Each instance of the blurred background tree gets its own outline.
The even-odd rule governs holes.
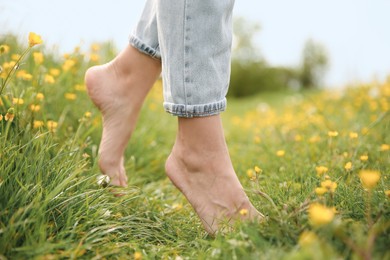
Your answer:
[[[325,47],[320,44],[309,39],[303,48],[301,64],[294,67],[280,66],[271,66],[262,55],[258,44],[254,40],[260,31],[261,28],[259,24],[247,20],[241,17],[237,17],[234,21],[233,27],[234,31],[231,80],[228,96],[241,97],[252,95],[262,91],[277,91],[309,89],[314,89],[320,87],[326,71],[328,67],[328,57]]]

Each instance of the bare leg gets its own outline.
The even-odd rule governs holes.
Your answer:
[[[177,138],[172,151],[166,163],[166,171],[168,176],[177,188],[184,194],[199,216],[207,232],[211,234],[215,233],[218,229],[219,224],[223,221],[231,221],[237,218],[246,219],[262,218],[261,214],[257,212],[250,202],[241,185],[236,175],[232,165],[225,140],[220,115],[215,116],[194,118],[178,118],[179,128]]]
[[[161,61],[152,58],[140,52],[131,46],[128,46],[125,50],[120,53],[114,60],[106,64],[90,68],[86,73],[85,77],[85,81],[90,98],[102,113],[103,121],[103,132],[99,152],[99,165],[103,173],[111,177],[111,185],[127,187],[127,177],[125,172],[123,154],[136,123],[140,109],[147,94],[155,82],[161,71]]]

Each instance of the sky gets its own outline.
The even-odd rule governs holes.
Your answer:
[[[330,67],[325,79],[325,84],[331,87],[339,87],[359,81],[369,81],[375,79],[383,80],[390,72],[390,0],[384,0],[271,0],[236,0],[234,14],[260,24],[261,30],[255,38],[263,57],[272,65],[296,66],[300,63],[302,48],[309,38],[326,46],[330,60]],[[141,14],[145,0],[114,0],[110,1],[96,0],[0,0],[0,34],[11,32],[26,40],[29,31],[39,33],[44,40],[46,46],[58,46],[59,52],[71,52],[76,45],[88,46],[93,42],[104,42],[111,39],[120,50],[127,45],[128,36],[131,32]]]

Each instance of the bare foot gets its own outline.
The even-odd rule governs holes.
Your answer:
[[[200,218],[204,227],[209,234],[214,234],[222,229],[225,224],[229,226],[238,219],[243,220],[259,220],[265,217],[256,210],[250,202],[239,181],[232,166],[228,152],[225,145],[221,141],[222,147],[211,140],[200,140],[196,141],[197,136],[194,134],[192,140],[178,138],[166,163],[166,173],[175,186],[183,193],[194,209]],[[214,123],[205,122],[206,128]],[[197,129],[193,127],[201,135],[201,129]],[[213,130],[218,133],[218,128]],[[195,119],[183,119],[188,121]],[[201,144],[203,141],[210,142]],[[213,132],[208,131],[209,135]]]
[[[146,96],[160,72],[161,68],[160,62],[149,57],[141,53],[129,46],[115,59],[111,62],[103,65],[92,67],[86,72],[85,81],[88,93],[92,101],[102,113],[103,121],[103,131],[99,151],[99,165],[102,172],[110,177],[110,185],[127,187],[127,177],[124,166],[124,151],[133,131],[143,102]]]

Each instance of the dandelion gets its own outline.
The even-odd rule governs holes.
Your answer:
[[[368,155],[362,155],[361,157],[360,155],[360,159],[363,163],[364,162],[368,160]]]
[[[49,70],[50,75],[55,76],[55,77],[59,75],[60,74],[60,70],[58,69],[53,68]]]
[[[4,117],[5,121],[7,121],[12,122],[15,116],[14,113],[14,108],[9,108],[5,116]]]
[[[350,132],[349,135],[350,139],[354,139],[358,138],[358,133],[354,132]]]
[[[246,172],[247,176],[252,180],[255,180],[256,179],[256,175],[254,171],[252,170],[254,169],[248,169]]]
[[[46,76],[45,74],[44,81],[45,83],[50,84],[54,84],[55,82],[55,80],[53,76],[48,74]]]
[[[283,150],[278,150],[276,153],[277,156],[279,157],[283,157],[285,155],[285,151]]]
[[[13,103],[15,105],[23,105],[24,104],[24,100],[21,98],[13,98],[12,104]]]
[[[33,32],[30,32],[29,35],[29,40],[28,38],[29,46],[32,47],[39,44],[43,43],[42,38],[41,40],[41,36],[38,35]]]
[[[4,120],[3,119],[3,115],[1,113],[0,115],[0,121]]]
[[[12,54],[11,57],[12,60],[15,61],[19,60],[21,57],[21,55],[19,54]]]
[[[380,151],[386,151],[390,150],[390,145],[388,144],[382,144],[380,148]]]
[[[248,209],[243,208],[243,209],[240,210],[239,213],[241,216],[245,216],[248,215]]]
[[[359,174],[360,179],[363,186],[365,188],[370,190],[374,188],[377,184],[380,178],[380,173],[379,171],[371,170],[361,170]]]
[[[142,253],[140,252],[135,252],[133,256],[134,258],[134,260],[142,260]]]
[[[40,52],[34,52],[33,54],[34,62],[38,65],[43,63],[44,59],[44,57],[42,53]]]
[[[98,62],[100,58],[101,57],[97,54],[91,54],[90,57],[90,61],[94,62]]]
[[[37,92],[36,98],[37,100],[42,101],[44,98],[44,94],[39,92],[38,94]]]
[[[28,81],[32,80],[32,77],[34,76],[30,75],[32,74],[26,73],[22,76],[22,79]]]
[[[336,137],[340,134],[336,131],[329,131],[328,134],[329,137]]]
[[[20,70],[16,73],[16,77],[19,78],[23,78],[24,76],[27,72],[24,70]]]
[[[72,93],[65,93],[65,99],[73,101],[74,100],[77,98],[76,94]]]
[[[33,123],[33,127],[34,129],[39,128],[44,126],[44,122],[39,120],[34,120]]]
[[[297,134],[296,136],[295,134],[294,140],[297,142],[299,142],[303,140],[303,137],[301,135]]]
[[[321,187],[322,187],[333,193],[333,191],[334,193],[337,187],[337,183],[335,182],[330,181],[332,180],[326,180],[322,182],[321,183]]]
[[[308,212],[309,214],[309,220],[312,226],[318,227],[321,226],[325,225],[329,223],[333,220],[334,216],[334,213],[332,209],[322,205],[318,203],[314,203],[309,206]]]
[[[318,187],[316,188],[315,189],[315,193],[319,196],[321,196],[325,194],[328,190],[327,188],[323,187]]]
[[[40,109],[41,108],[40,105],[31,104],[30,107],[29,107],[32,112],[38,112]]]
[[[319,136],[312,136],[311,138],[310,136],[309,143],[317,143],[321,141],[321,137]]]
[[[299,237],[298,244],[302,247],[310,246],[318,240],[318,239],[317,235],[314,232],[310,231],[305,231],[301,233]]]
[[[50,121],[47,121],[47,127],[51,132],[55,132],[57,130],[58,124],[58,123],[52,120],[48,120]]]
[[[255,136],[254,139],[255,144],[257,144],[261,143],[261,138],[259,136]]]
[[[2,44],[4,45],[0,45],[0,55],[5,54],[9,52],[10,48],[8,45]]]
[[[91,117],[92,113],[88,111],[84,113],[84,117],[89,118]]]
[[[327,171],[328,173],[328,168],[324,166],[317,166],[316,169],[317,175],[320,176],[326,173]]]
[[[67,59],[64,63],[62,67],[63,70],[65,71],[69,71],[76,63],[75,61],[71,59]]]
[[[86,89],[85,85],[80,84],[76,84],[74,87],[75,90],[78,91],[83,92],[81,91],[86,91]]]
[[[263,173],[262,172],[263,170],[257,166],[255,166],[254,169],[256,173],[257,174]]]
[[[352,162],[347,162],[344,167],[346,171],[350,171],[352,168]]]
[[[91,45],[91,50],[94,52],[96,52],[100,50],[100,45],[96,43],[95,43]]]

